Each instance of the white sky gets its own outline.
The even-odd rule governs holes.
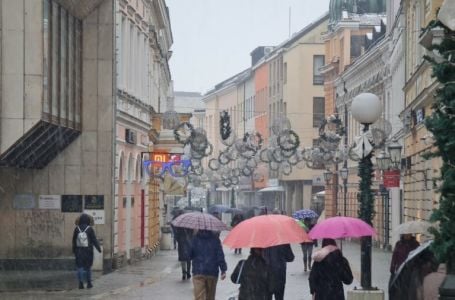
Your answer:
[[[328,10],[329,0],[167,0],[166,2],[169,8],[174,41],[172,48],[173,54],[170,61],[171,72],[174,82],[174,91],[192,91],[204,93],[214,87],[214,85],[245,69],[250,66],[250,52],[258,46],[276,46],[289,37],[289,10],[291,6],[291,34],[298,31],[324,14]]]

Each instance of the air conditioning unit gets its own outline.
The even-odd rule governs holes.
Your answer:
[[[136,144],[136,133],[133,131],[129,129],[126,129],[125,134],[125,141],[130,144]]]

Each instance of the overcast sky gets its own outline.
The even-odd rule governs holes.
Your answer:
[[[258,46],[277,45],[289,37],[289,10],[291,6],[291,34],[298,31],[324,14],[328,10],[329,0],[167,0],[166,2],[169,8],[174,42],[172,48],[173,54],[170,61],[170,65],[176,91],[189,91],[205,93],[216,84],[245,69],[250,66],[250,52]]]

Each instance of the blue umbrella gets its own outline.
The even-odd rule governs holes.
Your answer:
[[[299,220],[310,219],[318,218],[319,216],[317,213],[310,209],[304,209],[294,212],[292,215],[292,217]]]
[[[217,213],[219,214],[224,213],[231,209],[230,207],[223,205],[211,205],[213,206],[209,207],[208,211],[210,214]]]

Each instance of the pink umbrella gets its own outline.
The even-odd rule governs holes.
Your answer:
[[[282,244],[297,243],[301,243],[307,241],[311,241],[306,233],[298,224],[294,219],[283,215],[261,215],[243,221],[234,227],[223,241],[224,244],[233,248],[252,248],[250,247],[265,248]]]
[[[338,216],[329,218],[315,225],[309,233],[310,238],[315,239],[329,238],[336,239],[348,237],[353,237],[372,236],[376,234],[375,229],[359,218],[345,217]]]

